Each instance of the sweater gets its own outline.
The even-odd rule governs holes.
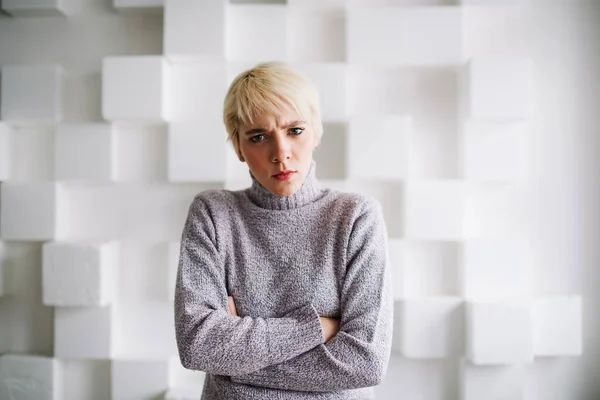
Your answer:
[[[253,184],[244,190],[206,190],[196,195],[191,204],[182,234],[174,302],[176,339],[181,364],[188,369],[206,372],[201,400],[300,399],[328,399],[361,400],[374,398],[374,388],[385,376],[390,356],[393,321],[393,302],[387,232],[380,203],[372,197],[320,187],[315,175],[317,162],[313,161],[300,189],[290,196],[279,196],[265,189],[250,172]],[[340,331],[326,343],[319,316],[340,318]],[[228,311],[228,296],[234,296],[238,316],[231,316]]]

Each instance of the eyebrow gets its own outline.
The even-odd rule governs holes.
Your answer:
[[[265,133],[267,130],[265,128],[259,127],[258,128],[254,128],[249,130],[245,132],[245,136],[246,135],[261,133]],[[288,124],[284,127],[286,128],[290,128],[305,123],[305,121],[299,120],[295,121],[293,121]]]

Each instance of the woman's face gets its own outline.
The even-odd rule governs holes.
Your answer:
[[[257,115],[252,126],[241,126],[239,132],[239,151],[247,163],[251,172],[261,185],[273,193],[282,196],[288,196],[296,192],[302,185],[312,162],[312,153],[318,142],[314,131],[309,123],[301,118],[296,112],[290,109],[285,109],[278,117],[268,114]],[[283,171],[294,171],[287,176],[276,176]]]

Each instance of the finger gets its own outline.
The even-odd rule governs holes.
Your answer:
[[[235,305],[234,298],[231,296],[229,296],[228,299],[228,305],[229,311],[232,316],[237,316],[237,311]]]

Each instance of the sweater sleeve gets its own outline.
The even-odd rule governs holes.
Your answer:
[[[379,385],[385,375],[390,358],[393,321],[393,297],[391,289],[389,263],[389,253],[387,247],[387,233],[379,203],[372,199],[366,208],[355,221],[348,245],[348,262],[341,295],[341,317],[339,333],[326,344],[322,344],[315,348],[288,361],[267,367],[255,372],[231,378],[234,382],[271,388],[302,391],[331,391]]]
[[[252,372],[267,366],[283,362],[309,350],[325,341],[319,317],[315,309],[310,303],[293,310],[281,318],[260,318],[231,316],[228,312],[227,303],[228,299],[223,258],[218,250],[218,237],[210,210],[199,194],[190,207],[182,235],[174,303],[176,341],[181,362],[185,368],[220,375],[232,376]]]

